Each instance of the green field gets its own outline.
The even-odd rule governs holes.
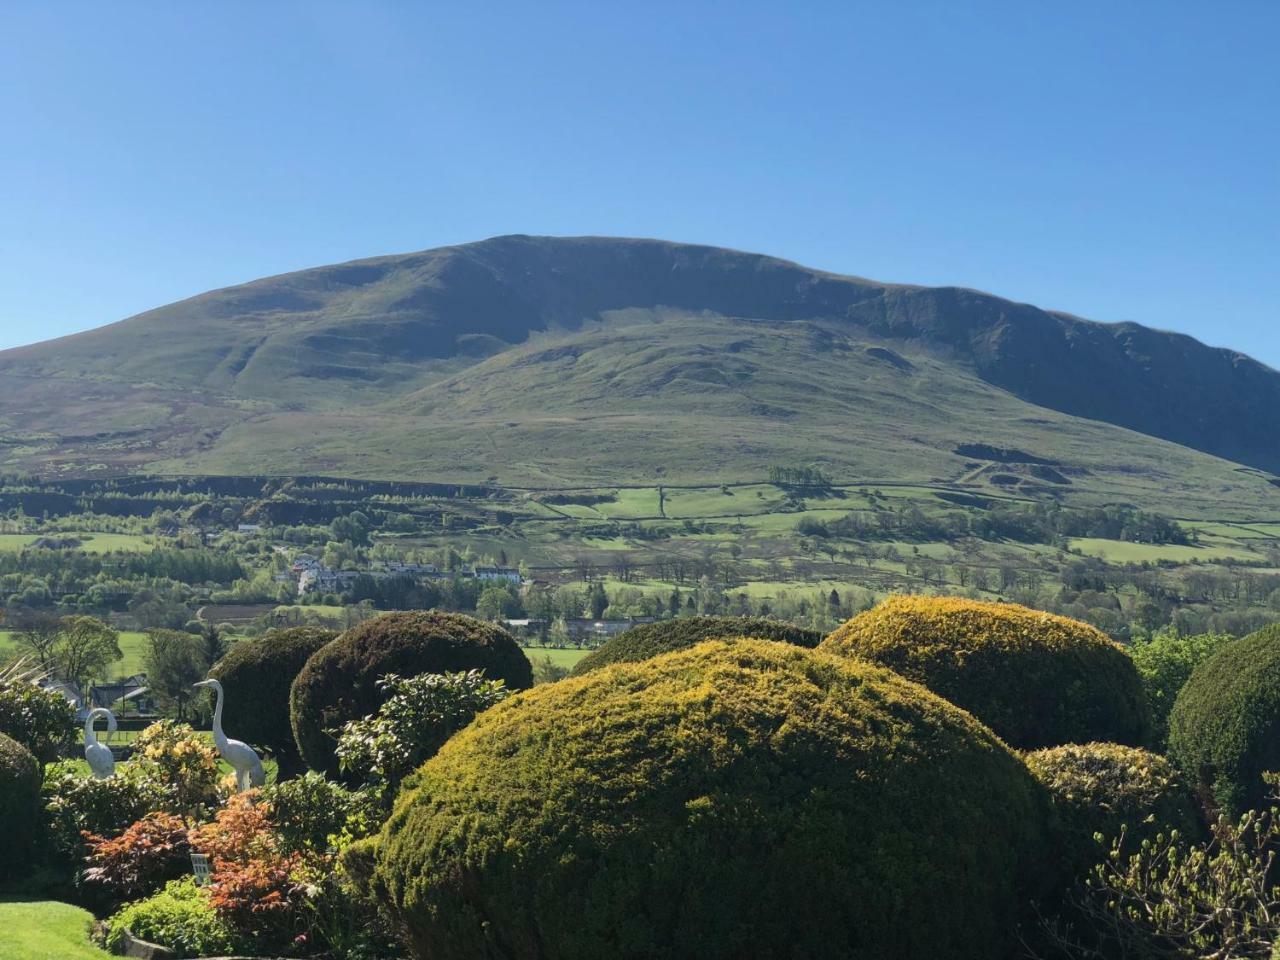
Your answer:
[[[92,916],[87,910],[55,901],[0,902],[0,957],[4,960],[109,960],[111,955],[93,945],[88,937]]]
[[[1096,538],[1072,538],[1069,545],[1088,556],[1099,557],[1112,563],[1137,563],[1166,561],[1176,563],[1207,562],[1232,559],[1247,560],[1258,560],[1259,556],[1243,546],[1218,543],[1208,543],[1197,546],[1143,544]]]
[[[538,647],[523,647],[526,656],[532,661],[549,657],[555,666],[571,669],[584,657],[591,651],[585,649]]]
[[[121,631],[119,644],[124,658],[112,667],[110,673],[112,677],[126,677],[144,671],[143,661],[146,643],[146,636],[145,632],[129,631]],[[12,631],[0,631],[0,658],[20,651]]]
[[[53,539],[74,537],[82,541],[78,549],[91,554],[102,554],[114,552],[149,552],[155,547],[148,538],[134,534],[100,533],[80,531],[69,531],[44,534],[0,534],[0,551],[14,551],[24,548],[42,537]]]

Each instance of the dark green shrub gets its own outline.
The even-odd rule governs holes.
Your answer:
[[[1170,716],[1169,754],[1207,799],[1234,816],[1248,809],[1262,807],[1267,790],[1261,776],[1264,772],[1280,770],[1280,623],[1221,646],[1216,653],[1197,667],[1178,696]]]
[[[848,621],[825,639],[820,648],[877,663],[919,683],[975,715],[1013,747],[1024,749],[1100,741],[1142,746],[1147,741],[1149,726],[1144,692],[1135,666],[1124,650],[1091,625],[1012,604],[988,603],[958,598],[895,596]]]
[[[716,640],[639,663],[620,664],[519,694],[481,714],[408,780],[378,840],[353,847],[343,861],[354,876],[370,876],[371,892],[394,912],[417,958],[538,957],[859,958],[866,960],[989,960],[1005,956],[1017,912],[1029,890],[1028,872],[1043,853],[1044,797],[1023,764],[980,723],[928,691],[874,666],[765,640]]]
[[[1142,841],[1176,830],[1183,838],[1196,839],[1200,829],[1192,795],[1169,760],[1143,749],[1105,743],[1051,747],[1024,755],[1029,770],[1050,792],[1054,814],[1052,822],[1058,852],[1052,860],[1062,868],[1064,880],[1080,880],[1110,853],[1113,844],[1123,836],[1122,854],[1127,855],[1139,849]]]
[[[290,715],[295,739],[305,762],[313,769],[336,775],[338,767],[335,752],[338,732],[346,722],[373,714],[387,698],[378,681],[389,673],[409,678],[424,673],[447,673],[479,669],[490,679],[504,681],[509,689],[520,690],[532,685],[532,668],[513,637],[496,625],[458,614],[435,612],[391,613],[363,623],[347,631],[315,653],[295,678],[290,695]]]
[[[619,662],[637,662],[665,653],[687,648],[706,640],[733,637],[748,637],[789,643],[806,648],[815,648],[822,639],[821,634],[783,621],[762,617],[727,617],[699,616],[670,619],[636,626],[608,640],[577,663],[573,671],[573,676],[580,676],[606,665]]]
[[[266,805],[269,817],[284,852],[323,853],[330,848],[376,831],[385,815],[374,792],[369,790],[351,790],[311,770],[299,777],[270,784],[262,789],[261,798]]]
[[[230,735],[266,749],[277,759],[281,777],[288,777],[302,768],[292,732],[289,715],[289,699],[292,683],[309,658],[338,635],[335,631],[312,627],[297,627],[271,631],[259,638],[240,640],[212,669],[209,674],[223,683],[226,722]]]
[[[236,948],[236,936],[231,927],[218,916],[210,902],[208,891],[197,886],[192,876],[171,881],[159,892],[147,898],[126,905],[106,920],[106,945],[113,953],[123,953],[127,932],[139,939],[170,948],[179,959],[232,953]]]
[[[0,680],[0,733],[8,736],[27,748],[40,763],[49,763],[66,754],[74,742],[75,732],[75,712],[68,700],[57,692],[43,689],[24,679]]]
[[[28,865],[34,846],[34,840],[39,822],[39,793],[41,785],[41,768],[34,756],[26,747],[4,734],[0,734],[0,877],[6,880],[20,877],[23,869]]]

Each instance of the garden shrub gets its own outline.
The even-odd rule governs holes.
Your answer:
[[[41,767],[31,752],[24,746],[5,734],[0,734],[0,877],[10,879],[28,864],[32,853],[37,826],[39,822],[39,795],[41,784]]]
[[[846,622],[824,640],[820,649],[855,657],[890,668],[974,714],[1014,748],[1033,749],[1070,743],[1109,742],[1140,746],[1148,740],[1149,724],[1144,694],[1136,668],[1124,649],[1089,624],[1015,605],[990,603],[959,598],[895,596]]]
[[[436,752],[449,738],[481,712],[506,698],[509,694],[502,681],[487,680],[479,670],[451,674],[426,674],[406,679],[390,674],[380,682],[388,698],[374,715],[345,724],[336,752],[343,772],[357,775],[383,791],[389,801],[405,776]]]
[[[1207,799],[1233,816],[1262,804],[1267,791],[1261,774],[1280,769],[1280,623],[1220,646],[1217,652],[1198,666],[1178,696],[1170,716],[1169,754]]]
[[[368,835],[380,826],[385,813],[380,810],[375,792],[367,789],[351,790],[313,771],[309,771],[302,776],[268,785],[261,790],[261,797],[284,850],[320,853]]]
[[[259,638],[241,640],[211,669],[210,676],[220,680],[223,686],[225,715],[232,726],[230,734],[246,742],[263,747],[276,758],[282,779],[300,771],[301,765],[289,720],[289,696],[293,681],[312,654],[337,637],[337,632],[314,627],[296,627],[271,631]]]
[[[148,895],[159,889],[166,881],[177,878],[190,871],[190,846],[186,823],[176,815],[161,811],[155,811],[147,814],[115,837],[92,835],[85,838],[89,848],[88,865],[82,879],[92,890],[99,891],[118,900],[125,900]]]
[[[572,675],[580,676],[606,665],[619,662],[637,662],[662,654],[690,647],[705,640],[732,637],[746,637],[791,643],[806,648],[815,648],[823,638],[820,633],[779,620],[763,617],[732,617],[699,616],[677,618],[638,625],[606,641],[576,664]]]
[[[156,787],[164,795],[163,808],[184,815],[195,815],[218,804],[220,799],[219,790],[220,773],[217,764],[217,756],[211,745],[201,739],[189,725],[165,719],[151,725],[141,732],[135,742],[133,766],[138,776]]]
[[[232,927],[219,917],[211,904],[208,891],[197,886],[192,876],[168,882],[161,891],[148,898],[128,904],[106,920],[106,945],[113,953],[120,954],[124,951],[127,932],[142,940],[170,948],[177,958],[191,958],[232,953],[238,944]]]
[[[481,714],[408,779],[377,842],[354,845],[342,861],[398,919],[412,954],[421,960],[482,957],[770,957],[989,960],[1003,956],[1034,865],[1043,853],[1045,809],[1041,790],[1019,760],[975,719],[917,685],[871,665],[762,640],[717,640],[639,663],[620,664],[521,693]]]
[[[1073,744],[1033,751],[1023,757],[1030,771],[1049,791],[1053,807],[1052,823],[1058,851],[1053,860],[1062,866],[1064,880],[1080,880],[1112,851],[1112,845],[1123,838],[1122,856],[1136,851],[1143,842],[1176,830],[1181,837],[1194,840],[1200,829],[1193,798],[1169,760],[1140,748],[1104,743],[1081,744]]]
[[[49,763],[66,754],[74,743],[75,731],[75,712],[69,701],[58,692],[43,689],[25,679],[0,680],[0,733],[9,736],[30,751],[41,764]]]
[[[293,732],[304,761],[309,767],[332,775],[338,772],[336,753],[337,734],[346,722],[372,715],[387,698],[378,681],[388,674],[411,677],[421,674],[480,670],[491,680],[503,680],[508,688],[519,691],[532,685],[532,668],[513,637],[500,627],[464,615],[439,612],[388,613],[350,629],[313,654],[293,682],[290,698],[290,713]]]
[[[113,837],[163,803],[164,793],[157,785],[136,776],[121,774],[102,780],[80,775],[69,765],[59,765],[46,772],[42,790],[47,836],[55,854],[78,863],[84,852],[84,833]]]

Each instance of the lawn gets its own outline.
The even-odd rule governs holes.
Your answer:
[[[538,647],[531,646],[523,648],[526,655],[530,661],[542,659],[549,656],[556,666],[571,669],[584,657],[592,651],[586,649]]]
[[[0,902],[0,956],[6,960],[109,960],[111,955],[91,944],[88,938],[88,929],[93,918],[88,911],[57,901]]]

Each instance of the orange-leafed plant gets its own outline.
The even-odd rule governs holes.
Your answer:
[[[108,838],[87,832],[83,835],[89,848],[88,865],[83,877],[86,884],[98,887],[115,898],[128,899],[149,894],[160,888],[166,881],[177,878],[190,870],[190,847],[186,822],[176,815],[160,811],[149,813],[128,827],[118,837]]]

